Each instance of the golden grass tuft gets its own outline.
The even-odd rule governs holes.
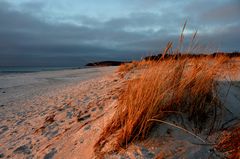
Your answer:
[[[154,62],[155,64],[155,61],[143,60],[139,61],[134,61],[130,63],[121,64],[116,72],[125,74],[131,71],[132,70],[137,69],[141,69],[153,64]]]
[[[237,127],[232,130],[228,131],[230,132],[223,133],[218,144],[217,143],[216,149],[221,152],[225,153],[228,158],[233,159],[238,159],[240,156],[240,127]]]
[[[134,61],[130,63],[125,63],[120,65],[117,71],[117,72],[121,73],[125,72],[124,73],[128,72],[137,66],[138,62]]]
[[[218,99],[217,88],[218,82],[215,80],[221,73],[223,65],[227,65],[229,59],[223,56],[210,60],[205,58],[193,59],[188,58],[180,59],[170,59],[148,63],[148,67],[142,70],[141,76],[128,81],[126,88],[120,95],[116,113],[103,131],[95,145],[95,152],[100,154],[108,152],[111,150],[117,150],[123,147],[135,139],[145,139],[153,126],[154,122],[150,120],[155,119],[162,120],[170,114],[169,112],[177,112],[186,114],[189,120],[193,122],[197,130],[201,131],[206,124],[213,128],[216,120],[217,108],[222,106]],[[206,121],[211,117],[212,124]]]

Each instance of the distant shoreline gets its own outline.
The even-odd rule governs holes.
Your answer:
[[[88,63],[84,66],[91,67],[97,67],[112,66],[118,66],[125,63],[129,63],[132,61],[97,61],[99,62]]]
[[[81,69],[95,67],[116,66],[120,66],[122,64],[129,63],[132,61],[115,61],[111,60],[113,61],[100,61],[84,64],[86,65],[71,67],[65,67],[59,66],[59,67],[39,66],[0,66],[0,77],[1,75],[12,74],[30,73],[39,72],[52,71],[71,70]],[[223,55],[229,57],[229,58],[236,57],[240,57],[240,53],[238,52],[227,53],[221,52],[215,52],[217,53],[207,54],[182,54],[178,55],[168,54],[164,55],[164,59],[171,58],[169,57],[180,58],[187,58],[185,57],[193,58],[197,58],[209,56],[210,57],[214,57]],[[146,60],[160,60],[163,56],[163,54],[156,54],[158,55],[147,56],[142,59]]]
[[[82,69],[87,68],[83,66],[81,67],[45,67],[27,66],[21,67],[23,66],[0,66],[0,75],[13,74],[30,73],[40,72],[53,71],[70,70]]]

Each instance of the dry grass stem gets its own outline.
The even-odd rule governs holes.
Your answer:
[[[175,124],[161,120],[155,119],[151,119],[148,121],[154,121],[166,124],[179,129],[184,131],[185,132],[189,133],[190,134],[198,139],[204,143],[207,143],[205,140],[195,134],[190,131],[179,126]]]

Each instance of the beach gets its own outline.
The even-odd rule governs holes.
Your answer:
[[[116,84],[117,80],[114,74],[116,67],[103,67],[99,68],[94,68],[73,70],[51,71],[33,73],[19,74],[13,74],[0,76],[0,86],[1,90],[0,100],[1,104],[0,111],[0,154],[1,158],[51,158],[57,154],[73,155],[73,158],[78,155],[69,152],[75,151],[79,154],[85,154],[88,158],[90,153],[85,152],[89,146],[87,142],[94,144],[94,135],[89,134],[89,140],[81,137],[83,133],[87,133],[89,130],[97,131],[97,126],[94,127],[90,124],[85,127],[86,123],[103,115],[104,110],[107,109],[107,105],[117,100],[114,94],[114,90],[118,89],[120,83]],[[72,149],[73,143],[76,150]],[[65,156],[61,156],[64,158],[70,158]],[[85,146],[77,146],[81,144]]]
[[[0,100],[1,104],[0,111],[0,158],[14,158],[18,159],[33,158],[42,158],[46,159],[59,158],[69,158],[73,159],[82,158],[86,159],[91,158],[97,158],[94,149],[94,145],[99,138],[103,129],[109,122],[115,113],[118,102],[119,94],[125,87],[128,80],[134,78],[139,72],[131,71],[123,78],[117,71],[118,67],[95,67],[92,68],[72,70],[50,71],[19,74],[10,74],[0,76]],[[159,154],[171,157],[184,156],[187,158],[212,156],[213,152],[221,156],[212,145],[204,145],[195,137],[183,131],[168,125],[160,124],[162,125],[156,125],[146,140],[133,142],[124,150],[122,154],[115,153],[105,158],[156,158]],[[223,128],[231,127],[239,122],[239,111],[240,99],[239,95],[240,89],[240,74],[239,71],[232,82],[231,88],[224,84],[225,79],[220,79],[223,83],[221,88],[223,96],[222,100],[228,110],[223,119],[226,123]],[[166,120],[169,122],[179,122],[179,119],[173,115]],[[215,142],[219,133],[215,133],[207,140]],[[189,131],[191,128],[191,123],[184,117],[184,122]],[[202,138],[208,137],[203,133],[197,134]],[[227,91],[229,96],[224,96]]]
[[[0,0],[0,153],[0,159],[208,159],[240,159],[240,10],[240,0],[185,1],[139,0],[130,1],[124,0],[117,1],[103,0],[99,1],[37,0]]]

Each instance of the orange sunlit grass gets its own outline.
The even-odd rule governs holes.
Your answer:
[[[195,132],[201,132],[204,128],[211,132],[217,127],[219,117],[223,106],[219,98],[218,87],[218,83],[217,79],[223,78],[226,73],[230,73],[232,70],[238,68],[233,63],[231,58],[227,54],[211,55],[193,55],[188,53],[195,49],[197,45],[195,39],[198,31],[194,32],[189,48],[184,54],[180,54],[184,39],[183,31],[184,32],[186,25],[185,21],[179,40],[178,46],[173,52],[173,43],[169,42],[166,47],[161,56],[150,57],[142,61],[124,64],[119,67],[118,72],[123,76],[132,70],[138,70],[138,76],[129,79],[124,90],[120,94],[116,111],[110,122],[107,124],[95,145],[95,152],[101,155],[113,151],[117,151],[128,146],[132,141],[146,139],[151,130],[156,122],[163,122],[189,133],[204,142],[204,140],[192,132],[174,124],[163,121],[171,114],[183,114],[187,119],[193,123]]]
[[[204,58],[192,59],[187,58],[178,60],[174,59],[170,59],[157,62],[148,63],[148,67],[142,71],[140,77],[129,80],[126,88],[120,96],[116,112],[110,123],[105,128],[100,138],[96,144],[96,151],[101,152],[105,145],[110,145],[111,149],[116,150],[126,145],[135,139],[143,139],[148,135],[154,123],[149,121],[153,119],[165,119],[169,114],[169,112],[178,112],[186,114],[189,120],[193,122],[196,129],[200,131],[206,126],[213,128],[216,120],[217,120],[216,113],[217,108],[221,108],[221,104],[218,98],[217,89],[217,82],[215,79],[220,75],[223,67],[229,64],[229,58],[222,56],[220,57],[214,58],[210,61]],[[210,118],[212,122],[206,122]]]
[[[235,158],[237,159],[240,155],[240,126],[237,127],[233,129],[228,132],[223,133],[223,135],[221,137],[219,142],[216,147],[219,151],[224,152],[228,158]]]

